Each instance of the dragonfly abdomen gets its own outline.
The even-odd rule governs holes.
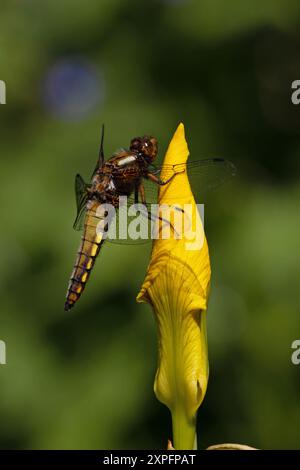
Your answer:
[[[95,219],[95,214],[92,210],[87,213],[85,224],[84,231],[74,267],[70,279],[66,297],[65,308],[66,311],[71,309],[79,299],[83,291],[88,280],[96,259],[104,240],[101,233],[97,233],[96,226],[100,219]]]

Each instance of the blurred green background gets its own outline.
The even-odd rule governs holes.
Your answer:
[[[149,260],[150,246],[104,246],[82,299],[71,313],[63,312],[65,292],[81,235],[71,228],[75,216],[74,177],[78,171],[87,179],[96,163],[101,122],[106,124],[105,148],[107,156],[138,134],[151,133],[158,138],[162,156],[179,121],[184,121],[192,159],[220,156],[232,160],[238,168],[237,178],[209,195],[206,207],[206,228],[212,263],[212,286],[208,317],[210,380],[206,397],[199,413],[199,448],[222,442],[239,442],[262,448],[300,448],[300,367],[291,364],[291,342],[300,337],[299,241],[300,237],[299,197],[300,143],[300,108],[291,104],[291,81],[300,78],[300,8],[298,0],[251,0],[224,2],[217,0],[91,0],[84,2],[77,0],[2,0],[0,10],[0,78],[7,84],[7,105],[0,105],[0,147],[1,163],[0,338],[7,343],[7,365],[0,367],[0,447],[16,449],[106,449],[140,449],[165,448],[171,430],[169,411],[155,399],[152,389],[156,365],[156,330],[150,307],[135,302]]]

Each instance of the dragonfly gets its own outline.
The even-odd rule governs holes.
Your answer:
[[[145,208],[144,215],[149,221],[153,217],[149,209],[150,203],[157,203],[157,192],[159,187],[166,185],[179,173],[187,171],[193,189],[193,181],[201,187],[201,191],[208,190],[216,187],[235,174],[235,167],[230,161],[219,158],[215,158],[193,161],[187,164],[155,166],[154,162],[158,154],[158,143],[155,137],[147,135],[133,138],[130,143],[129,148],[122,148],[114,153],[107,161],[104,156],[104,126],[103,124],[101,140],[97,162],[89,183],[85,182],[78,173],[75,178],[75,188],[77,208],[77,215],[73,226],[75,230],[82,230],[82,236],[74,267],[72,271],[66,295],[65,310],[70,310],[77,302],[81,296],[102,246],[106,239],[103,235],[108,232],[110,224],[99,209],[108,204],[115,208],[117,213],[121,211],[120,202],[121,196],[125,197],[134,204],[140,204]],[[101,223],[106,223],[102,230],[97,229]],[[117,240],[121,244],[124,240]],[[130,239],[127,243],[133,243]],[[156,216],[161,220],[161,216]]]

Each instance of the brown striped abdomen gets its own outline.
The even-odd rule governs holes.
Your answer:
[[[103,237],[101,233],[97,234],[97,226],[100,220],[96,215],[96,211],[99,203],[94,202],[88,210],[86,215],[83,234],[77,257],[71,276],[67,292],[65,306],[65,311],[70,310],[79,299],[84,289],[92,269],[95,263],[96,258],[104,241]]]

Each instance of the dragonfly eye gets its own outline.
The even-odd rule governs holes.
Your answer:
[[[133,151],[141,151],[142,149],[142,139],[138,137],[133,139],[132,138],[130,145],[130,150]]]
[[[147,156],[151,161],[154,160],[157,155],[158,151],[158,147],[157,140],[153,137],[147,137],[145,140],[145,152]]]

